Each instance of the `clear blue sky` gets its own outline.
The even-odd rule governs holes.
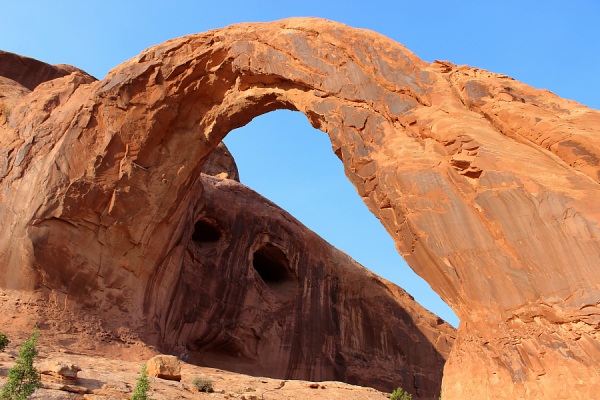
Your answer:
[[[317,16],[339,21],[352,26],[371,29],[397,40],[426,61],[440,59],[503,73],[536,87],[548,89],[563,97],[576,100],[596,109],[600,108],[600,1],[511,0],[497,1],[303,1],[56,1],[36,1],[20,0],[3,2],[0,29],[0,48],[51,63],[68,63],[83,69],[100,79],[112,68],[148,47],[171,38],[247,21],[267,21],[294,16]],[[300,113],[276,112],[257,118],[247,126],[230,134],[226,141],[238,162],[242,181],[280,205],[337,247],[345,251],[367,267],[405,288],[422,304],[456,326],[458,320],[430,289],[406,267],[395,251],[393,243],[375,218],[371,216],[343,175],[340,163],[333,155],[325,134],[313,130]]]

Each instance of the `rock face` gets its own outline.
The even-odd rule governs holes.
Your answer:
[[[221,325],[194,336],[199,310],[216,313],[215,305],[181,301],[205,288],[198,285],[206,274],[228,275],[210,268],[191,270],[190,265],[219,262],[237,251],[223,252],[220,222],[202,218],[210,207],[204,199],[216,190],[237,191],[235,184],[215,182],[200,175],[204,161],[227,133],[263,113],[282,108],[303,112],[315,127],[327,133],[359,195],[389,231],[407,262],[450,304],[462,321],[444,376],[443,399],[490,398],[593,397],[600,388],[598,329],[600,321],[600,202],[600,113],[542,90],[533,89],[506,76],[444,62],[425,63],[402,46],[375,33],[317,19],[292,19],[264,24],[245,24],[168,41],[117,67],[103,81],[93,82],[77,72],[41,85],[11,110],[10,125],[0,144],[0,230],[12,234],[0,240],[0,285],[13,290],[48,292],[82,302],[84,308],[98,310],[112,329],[125,320],[130,328],[154,332],[153,340],[175,347],[186,344],[200,361],[219,353],[251,359],[264,344],[260,331],[246,331],[244,336],[228,336]],[[335,302],[350,303],[326,291],[336,286],[333,274],[316,275],[326,283],[303,279],[301,274],[319,271],[294,269],[296,252],[290,253],[272,226],[245,256],[249,280],[256,279],[256,293],[243,299],[259,305],[261,289],[284,306],[297,289],[305,308],[318,303],[324,323],[335,325]],[[357,336],[368,343],[390,343],[385,328],[368,334],[369,321],[338,315],[344,346]],[[212,251],[197,244],[194,231],[213,232],[203,238],[219,237]],[[282,340],[279,353],[307,339],[300,336]],[[244,310],[244,321],[260,321],[251,310]],[[346,365],[350,355],[340,354],[333,365]],[[239,320],[227,316],[228,328],[235,330]],[[206,291],[230,296],[232,288]],[[398,330],[392,337],[402,341],[404,333]],[[287,365],[302,367],[307,358]],[[322,349],[337,348],[328,341]],[[244,231],[234,225],[235,236]]]
[[[202,209],[197,216],[190,242],[184,250],[181,277],[173,291],[170,313],[161,324],[169,334],[165,344],[175,352],[184,351],[184,358],[195,364],[215,366],[227,370],[289,379],[336,380],[390,391],[401,384],[417,395],[428,399],[438,394],[441,368],[453,342],[454,329],[421,307],[399,287],[378,277],[326,242],[278,207],[251,190],[232,180],[222,180],[202,175]],[[187,343],[185,348],[178,347],[178,343]]]
[[[324,241],[274,204],[239,183],[236,163],[221,142],[195,173],[193,188],[185,196],[188,203],[184,213],[165,221],[161,241],[171,241],[159,256],[164,259],[152,274],[131,269],[138,262],[135,250],[129,255],[111,252],[112,245],[132,247],[127,237],[90,236],[87,216],[79,227],[56,218],[35,251],[35,282],[31,287],[15,285],[24,276],[2,265],[8,294],[0,324],[10,321],[16,314],[33,316],[53,331],[94,335],[102,341],[126,345],[142,341],[195,363],[240,372],[286,379],[338,380],[391,391],[400,384],[418,397],[432,398],[440,392],[443,365],[454,340],[455,330],[419,305],[399,287],[376,276]],[[36,107],[44,110],[39,119],[51,118],[61,111],[55,105],[65,100],[77,105],[79,92],[92,89],[94,80],[76,71],[67,77],[46,82],[33,92],[16,90],[6,108],[12,122],[19,112],[31,115]],[[6,174],[14,171],[7,161],[22,144],[18,131],[6,122],[4,140],[7,157]],[[161,363],[148,362],[148,374],[165,377],[178,375],[161,372]],[[87,162],[87,156],[76,151],[63,160],[68,163]],[[45,151],[34,151],[30,157],[17,162],[37,162]],[[147,213],[146,203],[138,203],[128,213]],[[38,296],[24,301],[22,294],[33,290]],[[36,137],[30,144],[43,143],[44,138]],[[179,163],[182,173],[190,166],[186,163]],[[147,170],[146,166],[131,164],[131,168]],[[71,205],[86,214],[86,206]],[[160,185],[170,185],[166,175]],[[122,224],[115,219],[111,230]],[[14,81],[10,88],[23,87]]]
[[[236,163],[224,143],[221,142],[209,156],[204,163],[202,169],[203,173],[223,179],[231,179],[239,182],[239,175]]]
[[[0,50],[0,66],[1,76],[17,82],[21,85],[29,90],[33,90],[41,83],[69,75],[74,72],[76,72],[87,75],[84,71],[69,65],[50,65],[34,59],[7,52]]]

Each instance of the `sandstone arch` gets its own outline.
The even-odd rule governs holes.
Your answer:
[[[0,276],[6,286],[26,288],[41,280],[48,287],[88,288],[96,285],[88,273],[75,280],[83,264],[103,279],[132,279],[127,273],[148,284],[133,288],[122,301],[129,307],[144,303],[144,317],[167,325],[168,310],[152,300],[155,295],[176,286],[182,241],[191,234],[193,215],[202,207],[200,170],[204,159],[228,132],[260,114],[280,108],[302,111],[315,127],[326,132],[360,196],[394,238],[407,263],[429,283],[462,319],[459,336],[445,371],[444,398],[537,396],[561,393],[596,393],[599,383],[597,358],[600,242],[598,193],[600,148],[598,112],[519,83],[508,77],[444,62],[424,63],[399,44],[374,33],[317,19],[293,19],[265,24],[245,24],[165,42],[114,69],[103,81],[91,83],[76,73],[61,79],[65,89],[53,87],[52,81],[36,91],[38,101],[14,110],[10,121],[15,126],[1,172],[4,201],[14,207],[0,215],[1,231],[19,232],[19,239],[2,241],[1,253],[7,255],[7,266],[23,273]],[[86,250],[76,265],[56,261],[73,259],[72,249],[51,245],[71,240],[76,229]],[[41,279],[31,275],[27,267],[43,265]],[[45,154],[34,161],[29,154]],[[111,271],[102,270],[108,259]],[[47,248],[60,249],[49,256]]]

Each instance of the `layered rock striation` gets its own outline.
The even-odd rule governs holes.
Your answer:
[[[43,84],[11,110],[9,128],[0,143],[0,230],[12,234],[0,241],[0,284],[14,290],[56,291],[82,301],[87,308],[105,310],[114,325],[128,315],[130,325],[151,327],[157,342],[185,336],[184,320],[173,321],[173,296],[177,297],[193,257],[194,227],[205,207],[202,199],[220,185],[202,177],[203,163],[227,133],[266,112],[281,108],[303,112],[313,126],[327,133],[346,173],[371,211],[381,220],[409,265],[451,305],[462,322],[444,374],[443,398],[530,398],[572,395],[592,397],[600,387],[598,336],[600,293],[600,202],[600,112],[533,88],[505,76],[445,62],[426,63],[397,43],[378,34],[319,19],[291,19],[263,24],[244,24],[168,41],[115,68],[103,81],[93,82],[78,73]],[[261,256],[282,259],[283,245],[271,244]],[[297,284],[296,271],[283,274],[286,296]],[[209,340],[202,336],[198,354]],[[257,346],[236,354],[251,354]]]

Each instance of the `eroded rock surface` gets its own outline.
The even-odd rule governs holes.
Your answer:
[[[31,58],[0,50],[0,76],[13,80],[29,90],[33,90],[40,84],[51,80],[69,75],[74,72],[76,72],[87,75],[84,71],[70,65],[63,64],[55,65],[51,65]]]
[[[202,169],[203,173],[223,179],[230,179],[240,181],[238,170],[234,159],[224,143],[221,142],[209,156],[204,163]]]
[[[91,354],[130,353],[131,347],[141,343],[153,345],[195,363],[240,372],[285,379],[340,380],[390,391],[401,384],[417,396],[429,399],[440,392],[443,365],[455,337],[455,329],[418,305],[401,289],[369,272],[346,255],[335,249],[274,204],[237,182],[239,178],[235,161],[221,142],[203,163],[195,179],[195,189],[188,193],[190,202],[177,231],[165,235],[162,240],[172,242],[163,257],[171,258],[164,267],[148,277],[129,270],[138,261],[124,254],[107,264],[105,245],[131,246],[127,238],[114,238],[103,244],[106,237],[87,240],[89,228],[61,223],[44,237],[40,250],[51,263],[38,262],[52,268],[43,271],[42,293],[7,289],[2,322],[15,324],[15,315],[26,326],[23,316],[33,316],[46,330],[71,347],[88,347],[94,338],[104,344],[92,344]],[[52,104],[60,103],[65,97],[60,91],[61,84],[69,95],[92,82],[77,72],[67,77],[46,82],[33,92],[16,92],[12,98],[24,101],[20,107],[13,100],[9,110],[12,120],[18,112],[29,113],[38,103],[43,111],[40,118],[53,118]],[[9,150],[19,147],[23,141],[13,129],[3,138]],[[149,285],[141,299],[131,298],[140,285]],[[163,375],[149,362],[149,375]],[[128,212],[146,212],[141,202]],[[18,275],[4,269],[8,283]],[[148,171],[152,168],[135,163],[129,167]],[[82,161],[79,156],[70,155],[67,163]],[[176,167],[183,173],[186,167],[184,162]],[[166,175],[160,183],[169,185]],[[119,344],[129,347],[118,351]],[[68,333],[71,339],[60,339]],[[62,257],[75,257],[70,262]]]
[[[45,361],[35,366],[37,371],[48,379],[52,380],[59,383],[72,384],[77,384],[77,374],[82,370],[78,366],[69,361],[57,360],[52,360],[50,361]]]
[[[293,19],[264,24],[244,24],[168,41],[117,67],[102,81],[92,82],[75,73],[39,86],[11,110],[9,135],[2,136],[0,166],[0,230],[12,233],[0,242],[2,286],[13,290],[38,291],[84,302],[84,307],[105,313],[106,327],[114,329],[126,319],[128,330],[155,332],[155,342],[170,341],[172,327],[179,327],[177,336],[190,338],[196,310],[185,313],[184,304],[176,303],[179,288],[194,261],[194,225],[205,210],[204,195],[214,190],[200,174],[204,161],[227,133],[263,113],[282,108],[302,111],[316,128],[326,132],[359,194],[392,236],[406,261],[451,305],[462,321],[444,376],[443,399],[481,398],[592,397],[600,388],[598,337],[600,293],[600,204],[597,199],[600,179],[600,112],[533,88],[505,76],[443,62],[425,63],[397,43],[375,33],[317,19]],[[269,235],[263,257],[281,259],[277,240]],[[297,284],[300,269],[282,275],[287,296]],[[261,343],[253,330],[243,337],[220,338],[227,343]],[[216,333],[199,338],[199,353]],[[235,354],[253,354],[254,348],[240,347]],[[315,304],[328,297],[315,294]],[[352,325],[348,316],[340,324]],[[182,311],[183,319],[170,318]]]
[[[426,399],[438,394],[441,368],[453,342],[454,329],[421,307],[399,287],[378,277],[326,242],[275,205],[251,190],[232,180],[222,180],[202,175],[203,203],[190,241],[183,249],[183,268],[171,301],[171,310],[162,323],[169,334],[165,344],[176,353],[183,352],[189,362],[234,371],[288,379],[337,380],[391,391],[400,384]]]

